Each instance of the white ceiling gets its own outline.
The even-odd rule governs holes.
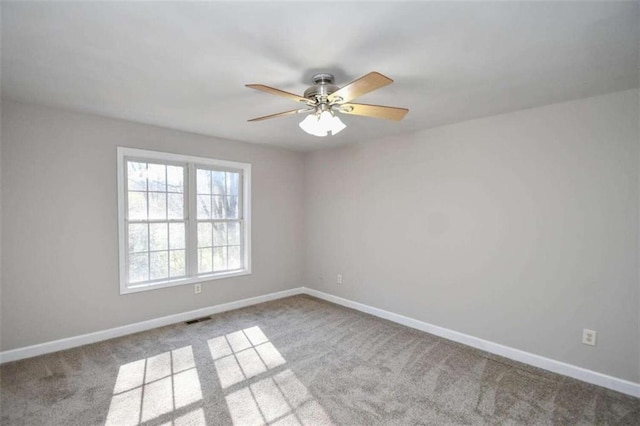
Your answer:
[[[306,3],[146,2],[110,3],[2,2],[2,97],[40,103],[235,140],[277,145],[302,151],[412,132],[444,124],[536,106],[638,87],[639,3],[595,3],[413,2],[409,3],[317,2]],[[375,69],[396,81],[391,85],[359,98],[358,102],[405,107],[411,110],[402,122],[343,115],[348,128],[334,137],[316,138],[298,129],[299,115],[248,124],[247,119],[297,108],[293,101],[245,88],[245,83],[261,83],[302,95],[315,71],[333,72],[339,86]]]

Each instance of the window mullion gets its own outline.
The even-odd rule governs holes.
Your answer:
[[[166,227],[167,239],[167,280],[171,277],[171,238],[169,219],[169,189],[168,172],[168,168],[166,163],[164,168],[165,174],[165,210]]]
[[[240,263],[242,268],[246,267],[245,262],[245,236],[244,221],[245,217],[244,208],[244,173],[240,173],[238,181],[238,211],[240,239]]]
[[[151,255],[150,251],[151,229],[149,223],[147,223],[147,281],[151,279]],[[145,198],[146,196],[146,217],[148,222],[150,216],[149,213],[150,196],[149,191],[149,187],[148,178],[149,180],[148,172],[149,170],[148,163],[145,163],[146,187]]]
[[[197,204],[196,171],[196,166],[192,163],[187,164],[188,177],[187,198],[187,209],[186,216],[188,225],[187,246],[187,264],[188,276],[194,276],[198,274],[197,263]]]
[[[122,212],[124,224],[123,234],[125,240],[120,242],[120,250],[124,250],[124,256],[121,254],[120,258],[124,260],[124,275],[121,270],[121,281],[124,280],[128,286],[130,272],[129,237],[129,204],[128,177],[129,179],[128,170],[128,164],[125,158],[121,160],[124,177],[122,183],[123,188],[119,190],[119,199],[120,197],[120,190],[122,193],[123,212]]]

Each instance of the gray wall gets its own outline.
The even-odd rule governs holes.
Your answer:
[[[305,282],[307,286],[505,345],[636,382],[640,381],[638,246],[639,148],[638,91],[625,92],[538,108],[437,128],[407,137],[375,141],[312,153],[306,159],[306,257]],[[598,346],[591,347],[581,344],[582,328],[598,330]],[[344,284],[336,285],[337,273],[344,273]]]
[[[442,127],[417,134],[306,154],[228,141],[117,120],[6,101],[2,103],[1,208],[2,233],[1,350],[8,350],[304,285],[461,332],[636,382],[640,381],[639,196],[638,91],[628,91]],[[119,145],[250,162],[253,166],[253,275],[205,283],[202,295],[194,295],[192,285],[119,296],[118,286],[115,147]],[[586,327],[599,331],[597,348],[580,344],[581,330]],[[344,273],[344,285],[334,283],[337,273]]]
[[[2,252],[1,349],[6,350],[100,330],[299,286],[301,281],[303,220],[303,157],[299,153],[236,142],[232,142],[123,121],[5,101],[2,105]],[[206,282],[200,295],[195,295],[191,285],[119,296],[118,271],[116,166],[116,149],[117,145],[248,162],[252,164],[252,218],[253,273],[249,276]]]

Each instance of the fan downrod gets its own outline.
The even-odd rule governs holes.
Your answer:
[[[315,74],[312,78],[313,83],[317,85],[320,84],[334,84],[334,77],[332,74],[328,73],[317,73],[319,74]]]
[[[304,98],[313,99],[320,103],[324,103],[327,102],[327,97],[339,89],[334,83],[334,76],[329,73],[318,73],[313,76],[312,79],[314,86],[309,87],[304,93]]]

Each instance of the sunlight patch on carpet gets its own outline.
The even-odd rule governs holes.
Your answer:
[[[258,326],[255,326],[208,340],[208,345],[223,392],[228,390],[225,399],[234,425],[332,425],[331,419],[305,386],[290,369],[279,368],[286,364],[286,360]],[[241,383],[255,377],[260,379],[243,387]]]
[[[224,389],[248,379],[264,373],[286,363],[283,357],[258,326],[249,328],[208,340],[209,347],[220,382],[220,386]]]
[[[191,346],[187,346],[126,364],[120,367],[105,425],[123,426],[138,425],[188,406],[202,400],[202,392]],[[200,415],[197,410],[178,417],[174,420],[174,424],[204,424],[204,414]],[[197,421],[202,416],[203,422]]]

